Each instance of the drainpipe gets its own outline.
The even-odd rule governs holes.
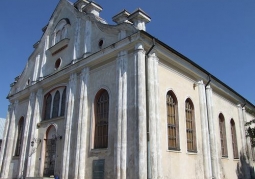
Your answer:
[[[241,105],[241,106],[243,109],[246,105],[246,99],[244,99],[244,104]]]
[[[151,169],[150,152],[150,142],[149,133],[150,135],[149,126],[149,118],[148,120],[149,112],[148,99],[149,90],[148,89],[148,56],[152,49],[154,48],[155,44],[155,40],[153,37],[152,42],[153,40],[153,44],[148,51],[145,56],[145,73],[146,89],[146,120],[147,136],[147,178],[150,179],[151,179]]]
[[[209,73],[208,78],[209,76],[209,80],[205,86],[205,88],[210,84],[211,80],[211,75]]]
[[[210,84],[211,80],[211,76],[209,73],[208,76],[209,79],[205,86],[205,102],[207,114],[207,123],[209,135],[210,148],[209,148],[211,155],[210,161],[211,165],[211,172],[212,176],[209,178],[215,179],[219,177],[217,177],[218,175],[218,170],[217,166],[214,165],[213,158],[215,154],[213,152],[211,148],[214,143],[211,139],[211,134],[212,136],[211,131],[210,123],[209,119],[210,121],[210,113],[208,107],[208,102],[207,89],[206,89],[209,84]]]

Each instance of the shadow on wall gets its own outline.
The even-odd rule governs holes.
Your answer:
[[[236,172],[238,179],[255,179],[254,167],[249,164],[249,159],[247,158],[246,157],[243,153],[240,153],[240,159],[237,165]]]

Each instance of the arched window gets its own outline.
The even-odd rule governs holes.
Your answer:
[[[24,117],[21,117],[18,124],[18,135],[17,139],[15,152],[15,156],[20,156],[21,152],[22,145],[23,139],[24,123]]]
[[[226,157],[228,156],[227,145],[226,134],[225,121],[224,117],[222,113],[220,113],[219,116],[219,123],[220,133],[220,137],[221,147],[222,157]]]
[[[59,107],[60,99],[60,95],[59,91],[56,91],[53,102],[53,107],[52,118],[58,117]]]
[[[61,111],[60,116],[64,116],[65,114],[65,110],[66,96],[66,88],[65,88],[62,94],[61,107]]]
[[[179,150],[179,127],[178,122],[179,124],[178,117],[178,108],[177,99],[173,92],[171,91],[169,91],[166,96],[167,117],[167,121],[168,139],[168,149],[171,150]]]
[[[45,120],[62,116],[66,115],[65,114],[65,110],[66,92],[66,87],[59,87],[55,89],[46,94],[45,97],[44,115],[44,120]],[[52,103],[52,96],[54,97]]]
[[[107,148],[108,146],[108,124],[109,106],[109,96],[107,91],[105,90],[100,90],[96,96],[95,103],[95,125],[94,144],[94,148]]]
[[[233,154],[234,159],[237,159],[238,157],[238,150],[237,141],[236,132],[235,123],[233,119],[232,118],[230,122],[231,126],[231,132],[232,140]]]
[[[190,152],[196,152],[197,148],[196,147],[196,134],[195,123],[194,110],[194,106],[191,100],[191,99],[188,98],[185,102],[186,126],[187,144],[187,150]]]
[[[54,32],[53,45],[57,44],[57,43],[66,38],[67,38],[68,28],[70,26],[70,22],[69,19],[65,19],[67,18],[60,20],[55,28]]]
[[[44,119],[46,120],[51,118],[51,106],[52,98],[51,94],[48,94],[46,98],[45,107],[45,118]]]

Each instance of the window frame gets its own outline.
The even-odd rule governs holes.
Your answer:
[[[225,119],[223,114],[221,112],[218,117],[219,123],[220,140],[221,148],[221,153],[222,157],[227,158],[228,156],[227,140],[226,132]]]
[[[166,107],[167,133],[167,149],[170,150],[176,150],[180,151],[179,131],[179,125],[178,106],[178,101],[176,97],[176,96],[172,90],[169,90],[166,95]],[[172,146],[170,141],[172,138],[173,144]],[[172,131],[171,129],[172,127]]]
[[[196,133],[195,113],[194,106],[194,105],[191,99],[189,98],[188,97],[185,101],[185,112],[186,130],[186,137],[187,151],[190,152],[196,153],[197,151]],[[187,105],[188,103],[190,108],[187,108]],[[191,123],[190,124],[190,125],[187,124]],[[190,118],[189,120],[187,119]],[[191,137],[190,135],[191,133]]]
[[[18,126],[18,132],[16,144],[14,156],[19,157],[21,155],[22,149],[23,139],[24,135],[25,121],[24,117],[23,116],[19,119]]]
[[[106,149],[108,148],[109,140],[109,119],[110,97],[108,91],[104,89],[102,89],[96,94],[94,102],[94,124],[93,149]],[[102,103],[98,103],[103,94],[106,94],[108,98],[107,110],[103,109],[104,113],[106,110],[107,115],[103,114],[104,117],[107,116],[107,120],[106,123],[108,124],[103,124],[99,126],[97,126],[98,120],[99,118],[97,117],[101,114],[98,113],[99,108],[101,104]],[[102,141],[100,143],[99,138],[103,136],[105,136],[105,138],[106,142]],[[100,130],[99,130],[101,126],[106,127],[106,130],[106,131],[104,130],[105,128],[104,128]],[[97,131],[101,131],[102,135],[101,136],[97,135],[100,133]],[[104,120],[100,120],[100,122],[104,123]],[[101,130],[102,130],[104,131],[102,132]]]
[[[237,142],[236,129],[235,122],[232,118],[230,121],[231,131],[232,142],[233,156],[234,159],[238,159],[239,158],[238,151],[238,146]]]
[[[68,31],[71,24],[70,23],[69,19],[65,18],[63,19],[61,19],[57,24],[54,30],[52,42],[52,46],[56,45],[58,43],[64,39],[67,38],[68,34]]]
[[[64,110],[66,109],[66,86],[60,86],[53,89],[44,95],[43,115],[43,121],[50,120],[56,118],[65,116],[65,111],[62,111],[62,109]],[[58,103],[55,103],[54,99],[58,91],[60,96],[59,95]],[[54,108],[54,105],[58,106],[57,107],[57,112],[57,116],[53,115],[54,110],[53,109],[56,109],[56,108]],[[50,95],[51,97],[50,107],[47,105],[49,105],[49,101],[47,104],[47,100]],[[47,115],[47,112],[49,112],[49,115]],[[64,99],[65,101],[63,101]]]

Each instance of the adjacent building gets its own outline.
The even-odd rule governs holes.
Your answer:
[[[0,151],[1,153],[1,148],[3,137],[4,130],[5,126],[5,119],[4,118],[0,118]]]
[[[0,178],[26,178],[33,179],[58,176],[62,179],[156,179],[184,179],[188,178],[197,179],[225,179],[250,178],[254,177],[252,150],[249,139],[245,135],[245,122],[255,118],[246,110],[255,110],[255,106],[221,81],[186,57],[146,32],[146,24],[150,22],[150,17],[143,10],[138,9],[131,13],[124,10],[112,17],[116,25],[110,25],[99,15],[103,8],[94,2],[83,0],[79,0],[73,4],[65,0],[60,0],[48,23],[43,29],[43,34],[40,40],[34,45],[34,49],[23,71],[12,84],[8,98],[10,102],[0,158]]]

